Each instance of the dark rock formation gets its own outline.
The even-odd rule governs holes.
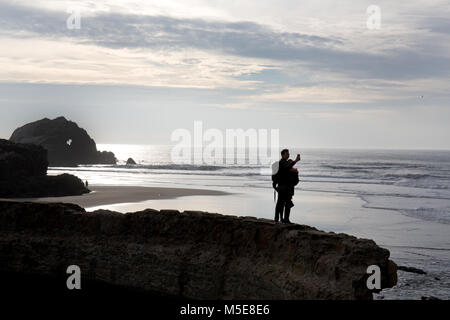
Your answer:
[[[96,164],[116,164],[117,160],[114,153],[109,151],[97,151],[96,160]]]
[[[129,157],[126,163],[126,165],[136,165],[136,161],[135,163],[134,159],[130,158]]]
[[[389,260],[389,251],[379,247],[371,240],[359,239],[343,234],[327,233],[307,226],[275,224],[269,220],[186,211],[182,213],[171,210],[149,210],[125,214],[101,210],[91,213],[73,204],[52,204],[0,202],[0,273],[61,277],[67,277],[66,270],[69,265],[78,265],[81,269],[82,281],[103,281],[109,285],[131,288],[159,296],[192,298],[197,299],[372,299],[372,294],[366,286],[368,265],[378,265],[381,270],[381,288],[391,287],[397,283],[396,264]]]
[[[412,267],[404,266],[398,266],[398,270],[404,271],[407,272],[415,273],[419,274],[423,274],[423,275],[427,274],[424,270]]]
[[[29,123],[15,130],[10,138],[11,141],[21,143],[28,143],[43,146],[48,152],[48,160],[50,166],[74,166],[80,164],[116,164],[116,159],[113,153],[97,151],[95,142],[84,129],[80,128],[75,122],[69,121],[62,117],[51,120],[46,118],[35,122]]]
[[[59,196],[78,195],[89,192],[81,180],[72,175],[66,174],[55,176],[47,176],[47,152],[43,147],[30,144],[22,144],[16,143],[6,140],[0,139],[0,197],[8,197],[12,198],[31,197]]]
[[[28,177],[41,176],[46,175],[48,165],[47,158],[47,153],[45,149],[39,146],[28,144],[19,144],[8,141],[9,140],[0,139],[0,180],[4,181],[26,176]]]
[[[0,197],[7,198],[18,198],[41,197],[57,197],[64,196],[81,195],[89,192],[82,181],[78,177],[68,174],[63,174],[55,176],[48,176],[22,177],[15,180],[0,180]]]
[[[432,296],[423,296],[422,295],[421,300],[440,300],[439,298]]]

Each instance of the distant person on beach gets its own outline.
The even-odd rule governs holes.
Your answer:
[[[275,210],[275,222],[278,222],[281,218],[281,222],[286,223],[291,223],[289,219],[291,209],[294,205],[292,201],[292,197],[294,194],[294,188],[298,181],[298,170],[292,167],[300,160],[300,155],[298,154],[295,160],[289,159],[290,156],[288,148],[281,151],[281,158],[279,162],[274,164],[276,165],[272,177],[272,186],[278,193],[278,198]]]
[[[85,183],[86,189],[88,186],[88,181],[86,179]]]

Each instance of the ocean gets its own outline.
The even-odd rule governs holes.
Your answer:
[[[309,225],[325,231],[342,232],[360,237],[374,239],[377,244],[390,250],[392,259],[398,264],[419,268],[427,271],[427,276],[399,271],[399,285],[374,296],[378,299],[419,299],[423,296],[433,296],[450,300],[450,151],[309,149],[290,148],[291,157],[301,153],[302,160],[296,165],[300,173],[300,182],[296,189],[294,199],[295,206],[292,210],[291,221]],[[274,214],[274,197],[271,181],[270,165],[248,165],[248,154],[241,155],[240,164],[174,164],[171,158],[172,146],[99,144],[97,149],[113,151],[120,162],[116,165],[95,165],[72,168],[49,168],[49,174],[70,173],[88,181],[92,185],[118,185],[178,187],[221,190],[231,193],[225,196],[193,196],[167,200],[151,200],[138,203],[124,203],[91,208],[87,210],[104,208],[125,212],[149,208],[160,209],[197,210],[244,216],[253,216],[272,219]],[[130,156],[138,163],[134,166],[127,166],[126,161]]]

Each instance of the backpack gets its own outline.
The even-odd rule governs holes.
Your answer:
[[[289,174],[289,181],[291,185],[295,186],[299,183],[300,179],[299,181],[299,175],[298,171],[294,172],[295,171],[290,171]]]
[[[279,172],[279,162],[274,162],[272,165],[272,179],[273,185],[279,184],[281,181],[281,176]],[[289,171],[288,181],[290,185],[295,186],[299,183],[299,172]]]
[[[272,179],[273,185],[279,184],[280,180],[279,167],[279,162],[274,162],[272,165]]]

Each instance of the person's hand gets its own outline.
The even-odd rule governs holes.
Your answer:
[[[301,160],[300,155],[301,154],[297,154],[297,156],[295,160],[297,162]]]

